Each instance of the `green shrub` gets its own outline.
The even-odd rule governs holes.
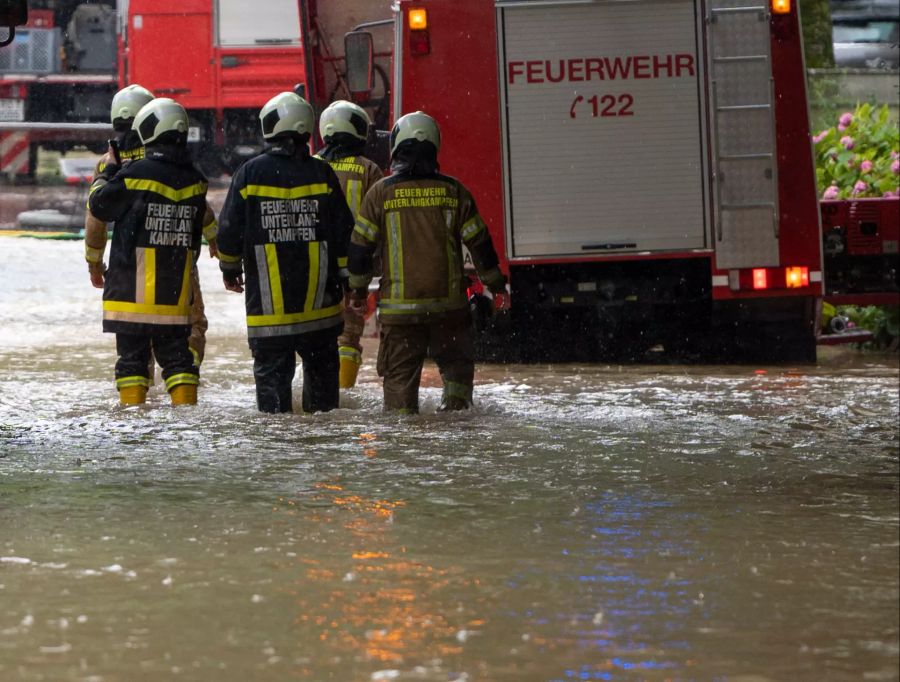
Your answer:
[[[823,199],[892,196],[900,195],[900,132],[896,123],[890,122],[888,106],[874,107],[869,104],[861,104],[854,111],[842,114],[835,125],[822,131],[812,139],[815,145],[817,185]]]
[[[864,346],[880,350],[896,350],[898,346],[898,337],[900,337],[900,306],[870,306],[862,307],[849,305],[840,307],[839,312],[853,322],[856,326],[872,332],[874,336],[873,341]]]

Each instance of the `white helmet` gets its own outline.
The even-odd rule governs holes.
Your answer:
[[[436,150],[440,150],[440,130],[435,120],[423,112],[418,111],[405,115],[398,119],[391,132],[391,155],[393,156],[399,144],[406,140],[413,139],[423,142],[430,142],[435,146]]]
[[[128,120],[135,118],[135,117],[142,107],[154,99],[153,94],[145,88],[136,84],[132,84],[118,91],[113,97],[110,112],[110,119],[114,124],[117,119]]]
[[[354,103],[344,100],[337,100],[329,105],[321,114],[319,120],[319,131],[323,141],[337,133],[347,133],[358,139],[363,141],[367,140],[369,128],[372,122],[367,112],[361,107]]]
[[[299,134],[313,134],[315,116],[311,105],[303,98],[292,92],[282,92],[271,99],[262,107],[259,116],[264,139],[269,140],[282,133],[289,132],[295,132]]]
[[[187,133],[189,124],[187,114],[183,106],[169,98],[156,98],[147,104],[138,112],[132,125],[133,129],[137,131],[142,143],[146,145],[155,141],[163,134],[168,132]]]

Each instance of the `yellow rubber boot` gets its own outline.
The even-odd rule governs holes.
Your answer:
[[[179,384],[171,389],[170,394],[171,401],[173,406],[186,405],[193,405],[197,403],[197,385],[193,384]]]
[[[339,369],[339,387],[342,389],[348,389],[354,387],[357,379],[359,369],[361,365],[361,353],[353,347],[339,347],[340,368]]]
[[[134,385],[130,386],[126,386],[119,389],[120,405],[136,405],[145,403],[147,391],[147,387],[139,385]]]

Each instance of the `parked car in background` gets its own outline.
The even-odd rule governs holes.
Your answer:
[[[887,69],[897,69],[900,64],[900,0],[872,0],[861,2],[857,0],[832,0],[831,5],[833,45],[836,66],[852,68]]]

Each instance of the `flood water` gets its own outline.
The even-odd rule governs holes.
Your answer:
[[[436,414],[440,385],[434,367],[427,369],[420,417],[383,416],[370,339],[359,385],[345,396],[343,409],[323,416],[257,414],[240,297],[222,290],[217,268],[204,254],[200,270],[211,325],[198,407],[173,409],[158,385],[144,407],[119,408],[112,378],[114,338],[100,332],[100,292],[89,285],[81,242],[0,237],[0,680],[65,682],[338,680],[499,681],[638,680],[897,680],[899,660],[898,359],[830,348],[819,367],[479,366],[475,409],[463,414]]]

